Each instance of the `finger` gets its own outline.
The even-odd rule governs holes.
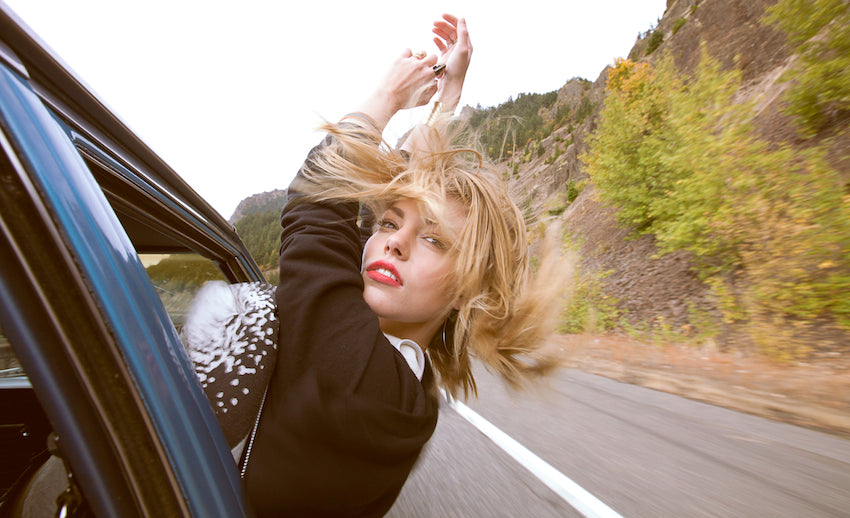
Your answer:
[[[456,27],[443,22],[435,22],[432,32],[449,42],[453,41],[456,34]]]
[[[412,49],[407,48],[402,51],[400,58],[403,59],[411,57],[413,54],[411,50]]]
[[[442,16],[443,19],[449,23],[454,26],[456,26],[458,22],[458,17],[452,15],[445,12]]]
[[[442,38],[438,38],[436,36],[433,40],[441,54],[448,50],[448,48],[444,43]]]
[[[468,28],[466,22],[464,18],[459,18],[457,25],[457,32],[458,42],[462,42],[469,44],[469,35]]]
[[[438,60],[438,57],[434,54],[430,54],[426,56],[422,59],[422,61],[423,65],[427,65],[428,67],[432,67],[437,64]]]

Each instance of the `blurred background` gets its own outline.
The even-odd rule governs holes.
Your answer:
[[[480,396],[465,403],[475,412],[518,442],[561,477],[547,478],[484,433],[449,402],[444,405],[437,430],[390,516],[848,516],[850,508],[850,86],[850,4],[845,0],[666,0],[622,50],[596,73],[570,74],[561,64],[587,50],[579,41],[554,55],[543,48],[526,49],[527,60],[568,80],[538,91],[494,99],[465,94],[458,115],[476,135],[482,152],[501,170],[526,218],[532,243],[554,230],[575,265],[553,348],[560,350],[567,368],[523,393],[509,391],[482,369],[478,374]],[[286,199],[283,189],[251,194],[237,205],[230,218],[271,282],[277,282],[278,215]],[[185,304],[185,294],[216,275],[175,258],[155,257],[145,264],[167,303]],[[576,483],[604,505],[578,509],[561,476]]]

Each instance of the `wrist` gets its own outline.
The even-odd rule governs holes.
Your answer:
[[[377,129],[382,132],[393,116],[399,109],[396,103],[391,95],[384,91],[379,89],[374,92],[360,107],[357,111],[367,115],[373,120]]]
[[[433,126],[438,120],[444,116],[444,107],[442,102],[438,100],[433,103],[432,108],[429,114],[426,118],[423,123],[428,126]]]
[[[461,95],[461,88],[444,88],[435,99],[442,104],[442,112],[453,113],[459,103]]]

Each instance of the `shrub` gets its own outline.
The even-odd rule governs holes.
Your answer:
[[[650,36],[649,36],[646,48],[645,55],[650,55],[660,46],[664,39],[663,33],[659,30],[654,30]]]
[[[158,289],[170,292],[194,291],[201,287],[206,281],[223,279],[223,275],[214,262],[199,255],[193,254],[174,254],[161,260],[158,263],[145,268],[152,282]]]
[[[562,333],[602,332],[612,329],[617,325],[620,314],[617,308],[618,300],[604,292],[603,283],[604,278],[610,275],[611,271],[603,271],[593,275],[576,273],[573,282],[573,292],[562,312],[561,321],[557,330]]]
[[[847,116],[850,111],[850,4],[845,0],[783,0],[768,9],[762,22],[776,25],[787,34],[789,43],[798,57],[782,79],[793,81],[785,97],[789,101],[788,112],[797,117],[801,125],[801,134],[805,137],[811,137],[825,127]]]
[[[699,273],[724,301],[722,309],[728,319],[771,320],[764,315],[773,314],[809,321],[828,314],[850,330],[850,298],[835,296],[850,290],[850,199],[842,175],[827,163],[824,148],[802,151],[771,145],[755,136],[750,124],[750,105],[734,105],[731,99],[740,86],[740,72],[721,70],[719,64],[704,53],[693,78],[679,77],[668,54],[653,68],[650,64],[619,60],[609,75],[608,92],[595,134],[590,137],[589,150],[582,158],[602,197],[620,208],[618,219],[640,232],[655,234],[661,253],[684,249],[693,253]],[[726,288],[733,281],[737,289]]]
[[[592,114],[594,108],[594,104],[590,100],[588,97],[584,96],[580,101],[579,106],[576,110],[575,115],[575,120],[577,124],[581,124],[588,116]],[[570,133],[574,130],[570,129]],[[572,125],[569,126],[572,128]]]
[[[567,199],[568,203],[572,203],[578,196],[582,192],[582,187],[579,183],[574,181],[569,181],[567,187]]]
[[[684,18],[680,18],[675,21],[672,29],[672,33],[675,34],[679,31],[678,30],[688,21]]]

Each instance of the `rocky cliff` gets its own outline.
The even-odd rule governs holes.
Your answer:
[[[574,114],[590,111],[589,117],[574,118],[539,142],[542,149],[519,158],[521,150],[501,164],[515,196],[540,225],[562,220],[579,255],[581,278],[577,282],[597,285],[617,306],[608,308],[614,326],[638,331],[641,335],[675,334],[687,336],[699,327],[714,327],[717,331],[698,339],[721,347],[750,348],[754,347],[739,323],[729,323],[718,310],[718,300],[694,273],[692,259],[686,251],[660,255],[653,235],[639,236],[615,222],[616,210],[602,203],[581,159],[604,102],[606,80],[610,67],[604,69],[594,83],[572,80],[559,90],[556,103],[540,111],[549,119],[564,111]],[[803,149],[817,144],[818,139],[803,142],[794,130],[795,126],[783,110],[783,94],[789,84],[780,77],[794,59],[783,33],[761,21],[766,8],[777,2],[773,0],[673,0],[656,26],[640,36],[627,56],[633,60],[654,62],[666,53],[673,56],[676,67],[684,73],[692,73],[704,50],[725,68],[741,70],[742,83],[734,102],[755,102],[753,125],[760,136],[771,143]],[[831,354],[850,342],[850,335],[826,320],[806,330],[811,354]],[[831,149],[832,164],[848,179],[850,174],[846,150],[850,147],[845,125],[823,135],[836,140]]]
[[[240,219],[249,214],[271,210],[280,211],[285,204],[286,200],[286,190],[274,189],[276,190],[256,194],[242,200],[237,206],[234,212],[228,220],[229,223],[236,224]]]

